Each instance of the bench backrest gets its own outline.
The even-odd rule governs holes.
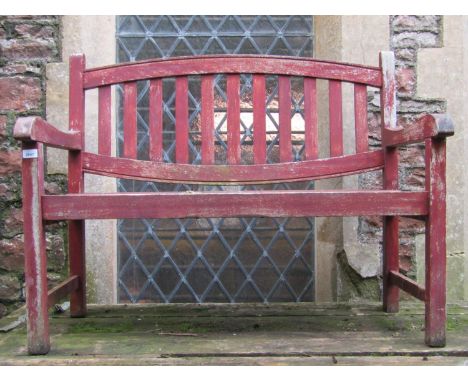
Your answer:
[[[393,53],[381,52],[381,67],[373,67],[290,57],[233,55],[186,57],[135,62],[86,70],[84,55],[73,55],[70,60],[70,130],[84,131],[84,105],[85,91],[97,88],[99,97],[98,132],[98,154],[83,152],[80,158],[82,171],[114,177],[186,183],[235,184],[284,182],[346,175],[383,168],[383,150],[368,151],[367,87],[381,88],[382,127],[395,128],[395,87],[393,69]],[[241,164],[240,115],[240,74],[252,74],[253,164]],[[227,151],[225,164],[215,164],[214,80],[218,73],[226,76]],[[271,75],[278,76],[278,113],[279,163],[267,163],[266,98],[266,78]],[[303,77],[304,160],[293,162],[291,124],[291,77]],[[175,78],[175,164],[163,161],[163,80],[167,78]],[[197,75],[201,100],[200,120],[201,152],[201,164],[189,164],[189,79]],[[148,160],[137,160],[137,85],[138,81],[149,81],[149,94],[148,117],[149,135]],[[317,79],[327,80],[328,84],[330,158],[319,158],[317,100]],[[353,83],[354,90],[355,154],[344,156],[342,98],[342,82]],[[120,157],[111,157],[111,112],[112,96],[111,87],[121,84],[123,88],[123,143]]]

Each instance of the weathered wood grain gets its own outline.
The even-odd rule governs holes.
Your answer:
[[[427,192],[377,191],[287,191],[279,192],[274,191],[210,192],[182,192],[91,194],[46,195],[42,197],[44,219],[49,220],[102,219],[131,218],[172,218],[195,217],[226,217],[249,216],[282,217],[384,215],[425,215],[427,211]]]
[[[100,86],[132,81],[173,76],[180,76],[223,73],[230,74],[250,73],[259,74],[275,74],[321,78],[350,82],[355,82],[377,87],[381,87],[382,75],[380,68],[376,67],[349,64],[305,58],[276,56],[274,60],[269,56],[247,55],[217,55],[219,56],[180,57],[127,63],[98,68],[88,69],[85,74],[85,88],[88,89]]]
[[[287,182],[309,179],[318,179],[349,175],[372,170],[377,170],[383,168],[383,154],[381,150],[339,157],[296,162],[256,165],[199,165],[158,163],[124,158],[111,158],[91,153],[84,153],[83,171],[91,173],[122,178],[137,179],[160,180],[166,182],[224,184],[245,184]]]
[[[305,127],[304,144],[305,160],[318,159],[318,125],[317,102],[317,93],[316,78],[304,78],[304,123]]]
[[[105,86],[99,88],[98,93],[98,154],[111,156],[111,148],[112,146],[111,141],[112,137],[111,128],[111,86]]]
[[[254,155],[254,164],[262,164],[266,163],[266,153],[267,149],[266,136],[266,81],[264,75],[255,74],[253,77],[253,116],[253,133]]]
[[[176,134],[176,139],[175,159],[177,163],[189,163],[189,128],[188,91],[188,77],[178,77],[176,80],[176,97],[175,114],[176,120],[175,124]]]
[[[398,216],[384,216],[383,221],[383,251],[384,255],[383,264],[383,302],[384,310],[388,312],[397,312],[399,305],[399,290],[398,286],[391,283],[389,279],[391,271],[399,272],[399,220]],[[396,125],[396,93],[394,57],[393,52],[380,52],[380,65],[382,69],[382,88],[380,96],[381,108],[381,122],[382,136],[386,130],[395,129]],[[398,149],[390,147],[384,147],[384,156],[383,187],[387,190],[398,190]]]
[[[356,153],[368,151],[368,132],[367,109],[367,86],[360,84],[354,84],[354,104],[355,126],[355,139]]]
[[[429,194],[429,212],[426,222],[426,230],[425,261],[426,271],[425,275],[426,289],[425,299],[426,303],[425,338],[426,344],[433,347],[443,347],[446,343],[446,231],[446,144],[445,139],[433,139],[427,138],[425,149],[426,190]]]
[[[213,88],[214,84],[214,75],[206,75],[202,77],[201,92],[201,129],[202,141],[201,145],[202,157],[202,164],[206,165],[210,165],[214,164],[215,133],[214,110],[214,92]]]
[[[428,114],[413,122],[410,126],[405,128],[385,129],[382,132],[382,146],[392,147],[425,141],[425,139],[430,138],[440,139],[445,138],[454,134],[454,127],[453,122],[449,116],[445,114]]]
[[[149,96],[149,157],[151,161],[163,162],[163,87],[161,79],[154,79],[150,81]]]
[[[329,117],[330,139],[329,141],[330,145],[330,156],[334,157],[343,155],[343,123],[342,100],[342,85],[341,81],[330,80],[329,83]]]
[[[241,160],[240,131],[240,76],[236,74],[230,74],[226,76],[227,113],[227,160],[230,165],[236,165],[240,164]]]
[[[280,162],[291,162],[292,160],[291,114],[291,84],[289,76],[278,76],[279,114],[279,146]]]
[[[422,301],[426,300],[425,299],[425,292],[424,288],[420,286],[413,280],[409,278],[398,272],[392,271],[389,272],[389,282],[393,285],[395,285],[406,292]]]
[[[33,141],[40,142],[48,146],[62,149],[73,150],[80,150],[83,148],[82,143],[82,137],[80,131],[71,131],[65,132],[58,129],[41,118],[41,117],[34,116],[30,117],[22,117],[18,118],[15,124],[13,134],[14,138],[23,141]]]
[[[123,148],[123,155],[124,157],[136,159],[137,157],[137,82],[129,82],[124,84],[123,117],[123,133],[124,137]]]
[[[77,275],[73,275],[65,280],[55,287],[48,291],[48,308],[52,307],[62,299],[69,295],[72,292],[79,288],[79,278]]]
[[[45,236],[41,211],[43,206],[41,197],[44,192],[44,175],[43,171],[44,161],[42,144],[35,142],[23,142],[22,146],[23,150],[38,150],[37,158],[28,158],[22,160],[23,217],[24,231],[24,252],[27,307],[28,345],[28,354],[35,355],[48,353],[50,347],[47,296],[47,262]]]
[[[85,254],[85,224],[84,220],[68,221],[68,248],[70,276],[76,275],[80,278],[79,288],[70,295],[70,314],[74,317],[81,317],[86,315],[86,277]],[[84,142],[85,133],[84,129],[85,125],[85,95],[83,87],[83,73],[85,69],[85,56],[81,54],[70,56],[70,64],[69,105],[69,127],[71,131],[77,131],[81,136],[82,147],[85,147]],[[83,156],[82,151],[75,152],[70,150],[68,161],[68,192],[76,194],[84,192],[84,187]]]

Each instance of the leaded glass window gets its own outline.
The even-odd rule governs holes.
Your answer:
[[[213,219],[159,219],[119,220],[118,225],[118,284],[120,302],[173,302],[314,301],[314,218],[220,218]],[[313,56],[312,16],[122,16],[117,19],[117,54],[118,62],[177,56],[209,54],[265,54],[301,56]],[[242,163],[252,163],[252,133],[251,76],[244,74],[241,78],[241,125]],[[278,99],[277,78],[271,75],[267,80],[267,103],[268,163],[278,162]],[[163,85],[164,117],[164,162],[174,161],[175,137],[175,87],[174,80],[166,79]],[[226,156],[226,91],[225,76],[218,75],[215,82],[216,163],[224,163]],[[200,109],[199,78],[189,78],[190,146],[190,161],[197,164],[200,160],[200,140],[199,117]],[[302,80],[292,81],[292,106],[293,160],[301,160],[303,155],[303,116]],[[147,160],[148,144],[148,81],[142,81],[138,86],[138,158]],[[203,190],[222,190],[230,187],[212,186],[182,185],[120,180],[118,186],[120,192]],[[243,189],[302,189],[313,188],[312,181],[264,186],[229,186]],[[122,141],[122,125],[119,117],[118,133],[119,147]]]

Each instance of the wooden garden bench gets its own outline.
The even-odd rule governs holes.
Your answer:
[[[70,57],[69,108],[69,131],[60,131],[39,117],[18,118],[14,131],[15,137],[22,141],[23,156],[22,165],[28,345],[29,354],[45,354],[50,350],[48,310],[58,299],[70,294],[71,317],[86,316],[85,249],[84,223],[86,219],[111,219],[262,216],[270,217],[341,216],[378,215],[384,217],[383,236],[383,309],[388,312],[398,312],[399,288],[426,303],[425,340],[429,346],[445,346],[446,210],[446,145],[445,138],[455,133],[450,118],[444,115],[425,115],[408,128],[397,127],[396,93],[393,52],[381,52],[379,68],[302,58],[267,56],[206,56],[151,60],[90,69],[85,68],[85,55],[74,55]],[[84,173],[121,178],[175,183],[214,184],[262,184],[322,179],[366,172],[383,169],[383,190],[214,191],[138,193],[108,193],[92,194],[84,192]],[[398,216],[420,217],[426,221],[426,277],[424,288],[399,272]],[[46,221],[68,220],[70,278],[51,291],[47,291],[44,227]],[[399,191],[398,186],[398,147],[417,142],[425,142],[426,186],[422,191]],[[44,192],[43,145],[68,150],[68,194],[47,196]],[[253,164],[241,164],[239,83],[241,74],[252,74],[253,136]],[[226,75],[227,143],[227,164],[215,164],[213,83],[216,74]],[[279,92],[279,163],[266,163],[266,79],[268,75],[277,75]],[[291,146],[291,77],[303,78],[305,152],[303,161],[293,161]],[[188,76],[199,76],[201,100],[200,124],[201,144],[201,164],[189,164]],[[162,79],[175,77],[175,164],[163,161],[163,132]],[[149,80],[149,160],[137,160],[137,81]],[[329,114],[329,158],[318,158],[317,79],[328,82]],[[84,144],[85,92],[97,88],[99,97],[98,136],[98,153],[87,152]],[[123,85],[123,143],[121,157],[111,156],[111,86]],[[344,155],[342,99],[342,82],[354,84],[355,149],[353,154]],[[371,151],[368,146],[367,87],[380,89],[382,147]]]

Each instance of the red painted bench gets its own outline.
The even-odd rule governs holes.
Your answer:
[[[454,132],[450,119],[443,115],[426,115],[404,130],[397,126],[394,58],[392,52],[381,52],[379,68],[298,58],[263,56],[206,56],[144,61],[91,69],[86,68],[84,55],[73,55],[70,60],[69,131],[60,131],[39,117],[19,118],[15,126],[14,136],[22,141],[23,155],[22,168],[26,283],[28,318],[28,349],[30,354],[46,354],[49,350],[48,307],[70,293],[71,317],[86,316],[84,220],[92,219],[214,217],[253,216],[280,217],[384,215],[383,239],[384,257],[383,282],[383,305],[386,312],[397,312],[400,288],[426,303],[425,341],[430,346],[445,346],[446,203],[445,160],[445,138]],[[84,193],[84,173],[140,180],[205,184],[247,184],[287,182],[328,178],[383,169],[383,190],[346,190],[177,192],[93,194]],[[426,221],[426,284],[423,288],[399,272],[398,216],[420,217]],[[44,222],[57,220],[68,220],[70,277],[51,291],[47,292]],[[426,180],[425,190],[408,192],[398,190],[398,146],[416,142],[425,142]],[[270,164],[266,160],[265,79],[267,75],[278,75],[279,99],[279,163]],[[43,145],[68,150],[68,193],[64,195],[44,195]],[[227,164],[214,164],[214,74],[226,74],[227,104]],[[162,78],[176,77],[175,163],[164,163],[162,153]],[[253,134],[253,164],[241,164],[239,74],[252,74]],[[188,76],[201,76],[201,165],[189,165]],[[303,77],[305,154],[303,161],[293,162],[291,146],[291,76]],[[137,126],[136,113],[137,81],[149,80],[149,160],[137,160]],[[328,82],[330,155],[326,158],[318,158],[317,78]],[[99,96],[98,153],[87,152],[84,145],[85,91],[97,88]],[[123,83],[123,156],[111,157],[111,86]],[[354,84],[355,153],[344,156],[342,98],[342,82]],[[367,87],[380,88],[382,147],[371,152],[368,147]]]

